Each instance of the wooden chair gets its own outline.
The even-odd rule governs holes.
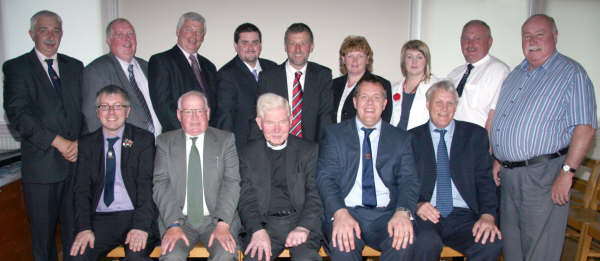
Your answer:
[[[580,166],[590,169],[590,173],[589,177],[587,181],[577,178],[574,179],[573,188],[571,192],[571,208],[591,208],[598,209],[598,200],[593,196],[597,188],[600,170],[600,160],[585,158]]]

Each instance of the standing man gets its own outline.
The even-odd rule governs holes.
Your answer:
[[[500,231],[496,225],[498,204],[495,185],[492,179],[492,158],[489,153],[488,131],[478,125],[453,119],[458,102],[458,94],[453,84],[448,81],[436,82],[426,93],[427,107],[429,111],[430,121],[409,131],[413,136],[412,145],[421,185],[417,206],[415,256],[414,260],[433,261],[439,260],[443,245],[447,245],[465,254],[468,260],[497,261],[502,248]]]
[[[177,44],[169,50],[152,56],[149,62],[149,87],[151,100],[164,132],[181,128],[181,126],[176,115],[177,107],[177,99],[183,94],[191,90],[195,90],[204,93],[212,112],[210,116],[210,126],[216,126],[216,119],[215,114],[217,110],[216,95],[217,78],[215,65],[206,58],[197,53],[203,42],[206,34],[206,22],[203,16],[195,12],[187,12],[180,17],[176,28]]]
[[[471,20],[463,26],[460,42],[463,55],[467,64],[460,65],[449,73],[447,77],[457,88],[460,101],[457,108],[455,117],[458,120],[470,122],[484,127],[489,130],[489,126],[493,118],[495,108],[502,83],[509,72],[509,67],[497,58],[489,54],[490,49],[493,41],[490,28],[484,21],[478,20]]]
[[[240,151],[246,145],[249,134],[249,128],[254,119],[252,118],[253,112],[257,98],[258,80],[263,71],[271,70],[277,66],[274,62],[259,57],[261,53],[262,45],[262,36],[260,31],[254,24],[248,23],[244,23],[237,27],[234,33],[234,47],[238,55],[222,67],[217,73],[218,79],[217,99],[219,104],[217,114],[217,126],[221,129],[234,132],[236,140],[236,148]]]
[[[58,260],[55,242],[55,234],[57,219],[61,224],[61,236],[63,252],[67,257],[73,237],[72,175],[77,157],[77,142],[82,126],[82,119],[80,95],[81,79],[83,65],[80,61],[65,55],[57,53],[63,33],[61,18],[54,12],[42,10],[32,16],[29,34],[35,45],[32,51],[14,59],[5,62],[3,66],[4,77],[4,106],[9,122],[18,132],[21,138],[23,192],[30,226],[34,261],[54,261]]]
[[[83,73],[82,106],[82,112],[84,113],[87,126],[87,132],[93,132],[99,128],[101,123],[97,117],[96,98],[97,92],[104,87],[110,85],[116,85],[126,90],[130,99],[131,113],[127,118],[127,122],[152,133],[156,136],[160,134],[162,129],[161,125],[154,111],[150,97],[147,78],[148,72],[148,63],[144,60],[135,56],[137,43],[135,30],[129,21],[123,18],[117,18],[108,24],[106,30],[106,41],[110,49],[110,52],[96,59],[86,66]]]
[[[240,216],[244,223],[245,230],[250,240],[245,252],[245,260],[266,260],[275,259],[286,248],[290,248],[293,259],[310,261],[322,260],[318,253],[320,247],[322,207],[315,181],[318,145],[288,134],[291,124],[289,104],[283,97],[270,93],[259,96],[256,121],[265,138],[252,141],[240,154],[240,173],[242,177],[242,188],[239,205]]]
[[[96,99],[97,115],[102,127],[80,139],[78,164],[74,184],[75,221],[77,234],[70,252],[72,256],[83,256],[85,260],[96,261],[105,256],[111,249],[122,244],[126,245],[125,252],[128,260],[151,260],[148,256],[153,249],[155,241],[158,237],[156,227],[156,211],[152,197],[152,183],[154,152],[154,136],[149,132],[124,122],[131,113],[129,97],[126,91],[114,85],[110,85],[99,90]]]
[[[400,260],[412,260],[413,244],[415,235],[411,218],[414,214],[419,190],[419,183],[411,146],[411,139],[408,133],[392,126],[380,118],[387,102],[386,92],[380,79],[368,73],[363,77],[356,87],[353,100],[357,113],[356,118],[347,120],[327,128],[321,142],[317,171],[317,182],[324,207],[323,230],[328,240],[332,261],[362,260],[362,248],[368,245],[382,252],[381,261]]]
[[[236,211],[240,193],[239,163],[232,133],[219,130],[208,126],[210,110],[203,92],[191,91],[182,95],[178,100],[177,118],[183,128],[161,134],[158,138],[153,183],[153,197],[159,211],[159,227],[162,237],[161,247],[162,251],[161,261],[186,260],[189,252],[197,242],[202,242],[210,252],[210,260],[229,261],[237,260],[236,243],[235,238],[239,230],[240,222]]]
[[[259,80],[259,94],[271,92],[286,98],[289,102],[292,112],[292,125],[290,131],[292,135],[314,141],[318,141],[325,127],[333,122],[333,99],[331,88],[332,78],[330,69],[313,62],[308,62],[309,55],[314,49],[313,35],[311,30],[305,23],[294,23],[287,28],[284,39],[284,45],[288,56],[288,60],[273,70],[263,73]]]
[[[522,26],[522,47],[525,58],[509,75],[503,85],[491,131],[493,153],[502,166],[500,173],[502,180],[501,225],[504,241],[504,254],[506,260],[559,260],[563,246],[569,206],[569,193],[575,171],[584,157],[592,141],[597,122],[594,88],[584,69],[575,61],[563,55],[556,50],[558,32],[554,19],[541,13],[528,18]]]

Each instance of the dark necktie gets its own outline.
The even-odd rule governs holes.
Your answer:
[[[462,96],[463,90],[470,73],[474,66],[472,64],[468,64],[467,67],[467,69],[463,75],[463,76],[457,87],[458,97]]]
[[[133,69],[133,64],[129,64],[128,68],[129,78],[130,83],[133,90],[133,92],[140,102],[146,115],[146,122],[147,130],[151,132],[152,133],[154,133],[154,127],[149,108],[143,95],[136,82]]]
[[[105,172],[104,197],[104,202],[107,207],[113,202],[114,198],[114,186],[116,165],[115,152],[113,146],[120,137],[116,137],[112,138],[107,138],[108,143],[108,147],[106,156],[105,161],[106,161]]]
[[[434,130],[440,134],[440,139],[438,144],[437,155],[437,164],[436,168],[437,172],[437,178],[436,207],[440,212],[442,217],[446,217],[452,212],[453,206],[453,201],[451,183],[449,160],[448,156],[448,152],[444,136],[447,131],[443,130],[436,129]]]
[[[188,220],[192,226],[196,228],[200,226],[202,223],[204,215],[203,198],[203,190],[202,169],[199,151],[196,145],[196,141],[199,137],[191,137],[192,145],[190,150],[188,162],[187,185],[187,214]]]
[[[189,57],[191,64],[193,72],[198,83],[201,88],[201,90],[204,94],[208,96],[204,83],[202,72],[200,68],[199,63],[196,57],[196,55],[192,54],[190,54]]]
[[[292,126],[290,129],[290,133],[296,136],[301,138],[303,137],[302,128],[302,116],[303,94],[302,87],[300,83],[300,79],[303,72],[297,71],[295,74],[295,78],[293,84],[292,107]]]
[[[61,81],[58,75],[52,66],[53,64],[53,59],[45,59],[46,64],[47,62],[48,69],[48,73],[51,79],[52,84],[59,99],[62,103],[62,94]]]
[[[377,206],[373,167],[372,157],[371,144],[369,136],[375,128],[367,128],[363,127],[360,129],[364,131],[364,135],[362,151],[362,204],[366,207],[375,207]]]

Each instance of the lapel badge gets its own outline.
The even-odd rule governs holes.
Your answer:
[[[133,144],[133,141],[129,139],[128,140],[127,138],[123,141],[122,146],[126,148],[131,148]]]
[[[111,159],[113,158],[113,152],[112,151],[108,151],[107,156],[110,160]]]
[[[371,154],[370,153],[366,153],[365,156],[366,159],[369,160],[371,159]]]

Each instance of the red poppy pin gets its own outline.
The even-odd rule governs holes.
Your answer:
[[[371,156],[368,152],[367,154],[366,152],[365,157],[367,160],[372,158],[371,157]]]
[[[395,93],[393,96],[393,100],[395,101],[399,101],[401,97],[401,94],[399,93]]]

